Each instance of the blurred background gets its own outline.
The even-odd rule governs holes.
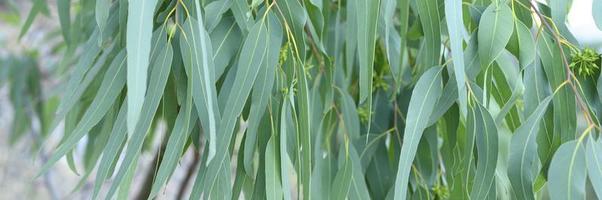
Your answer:
[[[62,80],[66,78],[65,66],[61,64],[62,41],[56,8],[56,0],[47,0],[50,9],[41,11],[27,32],[21,34],[21,27],[27,23],[28,14],[34,0],[0,0],[0,200],[9,199],[89,199],[94,180],[81,181],[81,177],[71,171],[64,158],[47,174],[34,178],[41,165],[61,138],[63,128],[61,124],[54,130],[40,125],[36,113],[46,119],[50,119],[57,104]],[[591,0],[574,0],[569,17],[568,27],[578,40],[582,47],[590,47],[602,52],[602,31],[597,29],[592,17]],[[187,167],[195,158],[189,151],[178,167],[185,170],[177,170],[166,189],[158,199],[175,199],[178,193],[180,180],[185,180]],[[147,153],[142,156],[138,169],[147,170],[152,162],[154,153]],[[144,182],[144,173],[138,173],[134,181]],[[133,195],[144,184],[133,184]],[[76,163],[84,150],[74,152]],[[71,192],[78,185],[83,189],[77,192]]]

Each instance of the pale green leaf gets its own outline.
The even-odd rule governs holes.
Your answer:
[[[445,0],[445,8],[446,20],[449,34],[453,65],[453,69],[456,80],[458,95],[458,99],[460,106],[460,110],[463,114],[467,114],[467,94],[465,84],[466,76],[465,72],[464,59],[464,53],[462,47],[463,43],[463,39],[462,34],[464,30],[464,24],[462,18],[462,2],[457,0]]]
[[[594,20],[599,30],[602,30],[602,12],[599,11],[602,10],[602,0],[593,0],[592,8],[592,12]]]
[[[490,113],[482,105],[475,101],[475,105],[471,107],[470,112],[473,112],[474,118],[474,122],[468,122],[467,124],[469,133],[473,129],[476,134],[475,141],[477,149],[477,155],[478,159],[476,165],[475,179],[471,189],[470,197],[474,199],[486,199],[491,196],[496,196],[495,191],[495,184],[494,175],[498,158],[498,134],[496,125]]]
[[[407,117],[406,125],[407,124],[404,130],[403,143],[401,150],[395,184],[395,199],[400,200],[406,198],[411,165],[416,154],[419,142],[424,130],[428,124],[428,120],[423,120],[429,118],[433,111],[437,99],[438,99],[442,92],[441,74],[442,68],[438,67],[434,67],[424,73],[418,81],[413,92],[409,105],[408,113],[413,113]]]
[[[128,113],[127,122],[128,133],[132,134],[139,119],[146,91],[147,83],[147,76],[150,59],[151,40],[153,27],[153,17],[156,5],[158,0],[129,0],[128,9],[127,32],[127,43],[126,47],[127,55],[127,69]]]
[[[514,29],[513,23],[512,12],[509,6],[500,2],[489,5],[482,15],[479,23],[478,36],[478,47],[481,66],[484,68],[492,64],[504,49],[510,38]]]
[[[580,141],[572,140],[561,145],[555,153],[552,159],[548,173],[548,188],[549,194],[552,200],[562,200],[585,199],[585,188],[587,173],[584,149]]]
[[[586,151],[586,159],[588,176],[598,198],[598,199],[602,198],[602,140],[596,140],[592,137],[590,137],[587,144]]]
[[[508,173],[511,184],[517,198],[526,200],[531,199],[535,199],[534,194],[533,185],[539,170],[537,167],[539,160],[537,152],[537,144],[536,139],[540,126],[539,124],[545,113],[553,96],[549,96],[542,101],[522,125],[518,128],[511,141],[510,146],[510,151],[508,165]]]
[[[73,149],[84,135],[95,125],[100,121],[114,103],[123,88],[125,84],[125,53],[123,50],[113,61],[103,78],[100,89],[90,106],[85,112],[77,126],[75,128],[73,132],[64,142],[59,145],[55,151],[45,164],[41,168],[39,174],[46,173],[54,163],[56,163],[60,158]]]

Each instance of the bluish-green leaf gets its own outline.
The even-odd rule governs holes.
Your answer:
[[[213,52],[211,42],[203,24],[203,21],[199,6],[196,1],[195,5],[199,19],[189,18],[184,24],[183,37],[180,38],[180,45],[182,49],[182,54],[187,76],[192,80],[192,85],[198,85],[197,89],[193,90],[193,98],[197,112],[203,128],[208,135],[208,142],[209,148],[208,157],[210,161],[215,154],[217,133],[218,129],[217,125],[222,116],[219,111],[215,81],[216,79],[213,59]]]
[[[266,22],[261,20],[254,25],[246,39],[242,48],[235,79],[233,83],[233,87],[229,94],[226,104],[223,117],[220,122],[219,127],[219,136],[216,143],[217,147],[215,157],[208,162],[207,175],[204,181],[205,195],[210,198],[216,198],[225,196],[228,200],[231,194],[230,190],[224,191],[218,185],[219,180],[226,182],[230,182],[229,177],[219,176],[220,172],[229,171],[229,169],[223,169],[224,165],[229,166],[228,148],[232,137],[235,126],[239,116],[243,109],[259,71],[258,69],[265,58],[269,42],[268,41],[269,33],[266,27]]]
[[[602,140],[596,140],[592,137],[589,137],[586,149],[586,159],[588,176],[594,190],[599,200],[602,198]]]
[[[57,0],[57,9],[62,32],[65,42],[69,45],[71,41],[71,14],[70,10],[71,6],[71,0]]]
[[[599,30],[602,30],[602,12],[599,11],[602,10],[602,0],[593,0],[592,8],[592,12],[594,20]]]
[[[420,22],[424,35],[423,44],[424,42],[424,55],[421,55],[421,59],[418,62],[420,66],[419,67],[420,72],[424,71],[429,68],[435,66],[439,64],[441,49],[441,43],[440,16],[439,7],[441,2],[437,0],[422,0],[420,1],[416,1],[416,11],[420,17]]]
[[[407,116],[406,126],[404,130],[403,143],[401,150],[395,184],[395,199],[398,200],[405,199],[407,194],[408,184],[411,166],[417,150],[419,141],[422,136],[423,132],[427,125],[429,117],[432,113],[435,106],[436,101],[442,93],[441,73],[442,67],[434,67],[424,73],[418,81],[412,93],[412,95],[407,113],[412,113]]]
[[[460,109],[462,114],[467,114],[467,94],[465,84],[466,77],[465,73],[464,58],[464,53],[462,48],[463,42],[463,38],[462,34],[465,28],[462,18],[462,2],[457,0],[445,0],[445,11],[446,17],[447,27],[449,34],[453,65],[453,69],[456,80],[456,82],[458,93],[458,101],[460,105]]]
[[[509,150],[510,150],[508,165],[508,175],[516,196],[515,198],[528,200],[529,199],[535,199],[534,194],[533,185],[539,170],[537,168],[539,160],[537,150],[537,145],[536,138],[540,127],[539,123],[544,115],[553,96],[549,96],[542,101],[522,125],[517,130],[511,141]]]
[[[247,173],[251,174],[253,155],[255,151],[256,147],[257,133],[259,126],[267,107],[269,99],[271,96],[277,69],[276,69],[283,37],[283,33],[282,26],[274,15],[268,15],[269,24],[268,22],[267,27],[270,34],[270,42],[266,54],[267,58],[261,63],[260,70],[257,76],[257,80],[253,86],[250,113],[249,113],[245,144],[244,153],[245,163],[245,169]]]
[[[130,0],[128,6],[127,33],[127,43],[126,47],[127,55],[127,68],[128,114],[127,121],[128,133],[132,134],[135,128],[139,118],[146,91],[147,81],[147,73],[150,60],[150,56],[151,40],[153,28],[153,17],[156,5],[158,0]]]
[[[585,160],[585,152],[580,141],[572,140],[561,145],[556,152],[552,159],[548,173],[548,188],[549,194],[552,200],[562,200],[585,199],[585,188],[587,172]]]
[[[99,122],[109,109],[114,103],[123,88],[125,84],[125,52],[122,51],[113,61],[104,76],[99,90],[90,106],[85,112],[72,134],[62,143],[58,147],[41,169],[38,175],[47,172],[53,164],[57,162],[60,158],[73,149],[84,135],[95,125]]]
[[[492,64],[504,49],[506,45],[509,41],[514,28],[511,8],[509,6],[503,3],[498,2],[490,4],[482,15],[479,23],[478,36],[478,47],[481,66],[486,67]]]
[[[476,138],[475,142],[477,147],[477,155],[478,159],[476,165],[475,179],[472,186],[470,197],[474,199],[486,199],[491,196],[496,196],[495,191],[495,170],[497,165],[498,155],[498,134],[496,125],[490,113],[482,105],[477,102],[475,102],[474,108],[470,109],[474,116],[474,123],[471,128],[471,122],[468,122],[469,129],[474,128]],[[495,193],[491,193],[492,190]]]

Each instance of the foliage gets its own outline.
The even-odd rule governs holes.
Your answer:
[[[162,139],[155,165],[141,198],[153,198],[166,186],[185,151],[194,151],[200,155],[200,165],[193,166],[191,199],[344,199],[583,199],[587,196],[602,197],[600,118],[602,111],[602,83],[595,79],[600,76],[600,55],[591,49],[579,50],[580,46],[564,23],[572,1],[486,0],[203,0],[106,0],[84,1],[56,0],[65,48],[62,64],[70,69],[51,129],[63,121],[66,128],[61,142],[39,173],[44,173],[65,156],[74,171],[82,173],[84,182],[95,171],[93,199],[98,198],[102,187],[107,186],[105,198],[126,198],[144,146],[156,138]],[[24,34],[38,13],[48,12],[45,0],[34,0],[34,5],[23,27]],[[74,163],[72,151],[80,143],[87,144],[83,164]],[[602,0],[594,0],[593,10],[598,25],[602,24],[599,12]],[[167,131],[156,131],[159,123],[166,123]]]

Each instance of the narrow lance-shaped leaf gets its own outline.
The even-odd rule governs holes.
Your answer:
[[[120,147],[123,143],[125,139],[127,134],[126,126],[126,117],[127,103],[123,103],[116,120],[117,123],[114,126],[110,137],[108,142],[103,151],[102,157],[99,164],[96,174],[92,197],[93,200],[97,199],[97,197],[103,184],[112,171],[110,171],[116,163],[118,158],[119,153],[121,149]]]
[[[257,132],[259,128],[259,125],[265,112],[268,101],[271,96],[272,90],[274,86],[274,82],[276,73],[276,69],[283,37],[283,33],[282,26],[275,16],[269,13],[268,17],[269,23],[266,25],[270,34],[270,42],[266,53],[266,57],[260,66],[260,70],[257,76],[257,80],[253,86],[252,101],[248,121],[248,125],[246,131],[246,137],[244,146],[245,170],[247,173],[252,174],[252,162],[254,157],[253,155],[255,151],[257,138]]]
[[[164,92],[167,81],[170,73],[173,56],[173,50],[171,44],[167,43],[166,37],[157,41],[164,44],[160,46],[156,53],[153,54],[153,60],[151,74],[150,83],[145,99],[142,109],[142,114],[139,123],[135,130],[146,132],[152,127],[150,126],[156,114],[156,112]],[[160,182],[157,177],[156,182]],[[164,35],[158,37],[164,37]]]
[[[476,135],[477,157],[478,157],[474,183],[472,186],[470,197],[474,199],[486,199],[491,196],[495,196],[496,187],[495,182],[495,173],[498,157],[498,134],[496,125],[490,113],[479,103],[475,102],[475,108],[471,108],[471,112],[474,112],[475,118]]]
[[[303,195],[309,197],[311,193],[311,171],[312,167],[311,142],[312,125],[310,99],[309,82],[308,76],[306,73],[304,63],[299,63],[296,58],[293,62],[293,66],[296,70],[298,83],[296,88],[299,92],[297,97],[299,118],[297,122],[297,141],[301,144],[298,150],[299,156],[301,159],[297,162],[300,162],[299,176]],[[292,102],[292,97],[290,97],[290,98]],[[292,89],[288,91],[292,91]]]
[[[198,118],[197,114],[193,112],[192,91],[197,87],[189,83],[188,88],[189,88],[186,103],[180,111],[176,120],[175,125],[169,136],[169,137],[162,160],[153,183],[149,197],[150,200],[158,194],[159,190],[167,181],[176,167],[186,145],[186,140],[189,138]],[[188,82],[192,82],[190,78]]]
[[[173,50],[170,44],[167,44],[165,36],[162,31],[158,30],[156,33],[158,38],[156,46],[153,46],[153,68],[151,71],[151,81],[141,112],[142,117],[136,126],[133,134],[129,134],[129,139],[127,143],[127,150],[125,151],[125,155],[122,161],[121,166],[107,195],[110,198],[119,185],[118,183],[122,181],[125,176],[127,171],[134,166],[131,166],[137,159],[147,134],[151,128],[151,123],[154,118],[165,87],[170,70],[169,64],[170,66],[173,56]]]
[[[436,101],[442,93],[441,76],[442,67],[434,67],[424,73],[418,81],[412,93],[412,96],[409,105],[406,126],[404,130],[403,143],[401,150],[395,184],[395,191],[394,196],[396,200],[401,200],[406,198],[411,165],[416,154],[418,144],[427,125],[429,117],[432,113],[435,106]]]
[[[348,193],[350,188],[353,174],[353,164],[349,157],[349,153],[342,147],[338,154],[345,160],[339,168],[333,181],[332,191],[330,194],[330,199],[346,199]],[[347,145],[349,144],[344,144]],[[350,147],[345,147],[348,148]]]
[[[573,0],[564,0],[560,1],[549,1],[548,5],[550,8],[551,13],[551,17],[554,23],[555,29],[567,40],[573,44],[579,44],[577,40],[568,28],[566,24],[567,20],[567,16],[570,10]],[[593,12],[600,12],[599,10]]]
[[[464,116],[467,112],[467,94],[465,84],[466,77],[464,63],[464,53],[462,47],[463,43],[463,39],[462,34],[465,27],[463,22],[462,15],[463,15],[462,8],[462,2],[457,0],[445,0],[445,9],[446,19],[449,35],[451,50],[452,54],[453,68],[454,74],[456,78],[456,82],[458,91],[458,99],[460,106],[460,111]]]
[[[357,45],[359,60],[359,81],[360,93],[359,104],[365,103],[369,110],[368,115],[367,132],[370,132],[372,104],[373,78],[374,56],[375,52],[376,34],[380,5],[380,0],[372,1],[360,0],[356,0],[357,26],[357,31],[358,47]]]
[[[538,174],[539,169],[536,168],[539,162],[536,139],[540,126],[539,122],[540,122],[544,115],[553,96],[549,96],[543,100],[527,119],[517,130],[510,143],[510,152],[508,164],[508,175],[516,196],[515,198],[528,200],[531,199],[535,199],[534,194],[533,185]]]
[[[274,134],[269,140],[266,148],[265,157],[265,162],[266,186],[265,190],[266,194],[268,200],[281,200],[283,195],[281,182],[280,175],[280,163],[278,158],[279,156],[276,143],[276,138]]]
[[[585,188],[587,172],[585,160],[585,153],[581,141],[573,140],[561,145],[556,152],[552,159],[548,173],[548,188],[549,194],[552,200],[562,200],[585,199]]]
[[[129,133],[133,133],[139,118],[146,90],[147,78],[147,73],[150,60],[150,56],[151,40],[153,24],[153,14],[158,0],[130,0],[128,6],[127,31],[127,43],[126,47],[127,53],[127,70],[128,112],[127,123]]]
[[[215,185],[220,181],[231,182],[227,176],[219,176],[224,171],[229,171],[229,168],[224,169],[224,165],[229,166],[228,148],[230,143],[237,120],[244,107],[246,101],[259,71],[255,67],[259,67],[265,58],[268,42],[268,38],[269,34],[265,26],[266,21],[262,19],[254,25],[244,43],[239,60],[233,87],[229,94],[226,104],[223,117],[220,122],[219,129],[220,133],[216,143],[217,147],[216,154],[213,160],[208,161],[207,175],[204,180],[205,194],[208,198],[217,198],[225,196],[230,199],[231,190],[222,191],[223,187]]]
[[[24,23],[21,28],[20,34],[19,35],[19,39],[21,39],[28,31],[37,15],[40,13],[46,14],[47,16],[49,12],[48,7],[46,0],[33,0],[33,5]]]
[[[420,1],[416,1],[416,11],[420,17],[420,23],[424,33],[424,54],[418,62],[422,72],[429,68],[438,65],[440,59],[441,45],[440,15],[439,11],[440,1],[436,0],[424,0]]]
[[[100,47],[97,44],[97,40],[101,32],[95,31],[87,42],[85,44],[83,48],[87,50],[82,54],[72,70],[68,81],[65,90],[66,91],[62,98],[57,110],[55,118],[52,123],[51,127],[55,128],[58,124],[67,114],[73,107],[82,95],[83,91],[88,86],[90,81],[86,81],[86,79],[92,79],[95,75],[89,76],[92,78],[85,78],[87,73],[91,68],[96,58],[101,51]]]
[[[57,7],[59,19],[64,40],[69,45],[71,41],[71,14],[70,9],[71,5],[71,0],[57,0]]]
[[[589,137],[586,149],[586,159],[588,176],[594,190],[599,200],[602,198],[602,139],[595,140],[593,137]]]
[[[599,30],[602,30],[602,12],[599,11],[602,10],[602,0],[593,0],[592,8],[592,12],[594,20]]]
[[[45,173],[49,170],[50,167],[69,151],[74,148],[83,136],[95,125],[99,122],[109,109],[108,108],[113,105],[125,84],[125,52],[122,51],[113,61],[111,65],[105,74],[99,90],[96,96],[84,114],[73,132],[55,151],[41,169],[38,175]]]
[[[562,86],[567,77],[566,67],[563,62],[560,50],[554,42],[549,34],[543,32],[539,37],[537,42],[538,46],[538,53],[541,58],[542,64],[549,84],[552,89],[559,91],[554,96],[553,103],[554,137],[555,141],[566,142],[574,139],[576,127],[576,106],[575,95],[569,86]],[[554,149],[557,147],[551,147]]]

